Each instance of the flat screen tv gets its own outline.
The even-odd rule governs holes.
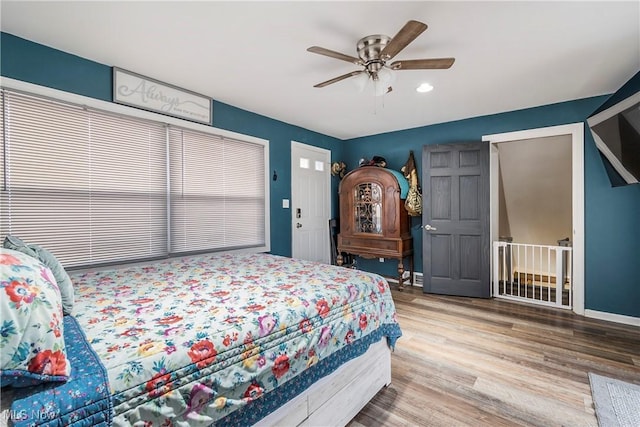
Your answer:
[[[640,182],[640,90],[632,95],[588,118],[587,122],[589,126],[597,147],[615,170],[627,184],[636,184]]]

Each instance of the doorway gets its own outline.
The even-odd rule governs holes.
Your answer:
[[[330,167],[331,151],[293,141],[291,145],[291,184],[292,244],[292,257],[295,258],[326,263],[330,263],[329,221],[331,210],[331,199],[330,194],[331,182]]]
[[[492,261],[493,294],[498,297],[513,296],[516,283],[519,288],[515,292],[519,298],[523,291],[529,298],[533,294],[540,303],[568,307],[578,314],[584,314],[584,131],[582,123],[564,125],[484,136],[482,140],[490,142],[490,233],[493,244]],[[558,188],[566,186],[566,193],[556,204],[566,204],[568,219],[558,215],[556,220],[546,220],[546,227],[538,227],[542,231],[526,238],[556,240],[558,244],[549,245],[536,242],[521,242],[513,247],[506,234],[514,234],[514,223],[525,223],[524,227],[518,225],[520,230],[531,230],[536,220],[526,219],[537,209],[544,209],[546,199],[550,194],[565,191]],[[515,206],[518,197],[513,197],[507,202],[510,196],[505,191],[518,195],[519,191],[511,181],[505,187],[504,178],[501,169],[514,170],[521,175],[529,175],[529,180],[546,181],[535,190],[526,190],[533,192],[523,198],[524,206]],[[504,164],[505,159],[522,159],[526,152],[562,151],[565,144],[568,152],[566,166],[557,163],[557,156],[547,152],[547,159],[536,161],[530,158],[528,163],[519,168],[512,163]],[[570,283],[567,297],[570,303],[564,305],[562,288],[566,280]],[[517,267],[521,272],[516,280],[514,262],[517,258],[522,264]],[[547,280],[547,292],[542,284],[537,290],[531,283],[542,283]],[[507,204],[511,204],[512,208],[508,216],[499,214],[507,209]],[[513,252],[516,246],[524,251],[524,255]],[[559,210],[559,206],[549,205],[548,210]],[[534,171],[538,165],[538,172],[524,173],[525,169]],[[551,294],[551,288],[556,288],[555,293]],[[549,225],[553,221],[553,231]],[[527,232],[518,231],[521,235]]]

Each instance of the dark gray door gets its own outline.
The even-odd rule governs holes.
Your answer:
[[[423,292],[428,293],[478,297],[490,297],[489,162],[489,142],[458,144],[428,145],[423,146],[422,164],[423,168],[423,272],[424,276]]]

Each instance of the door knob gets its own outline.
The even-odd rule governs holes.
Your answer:
[[[438,229],[428,224],[422,227],[422,228],[427,231],[435,231]]]
[[[302,224],[301,223],[297,223],[296,226],[296,228],[301,228],[302,226]]]

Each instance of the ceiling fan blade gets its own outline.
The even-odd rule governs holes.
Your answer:
[[[396,61],[391,63],[390,67],[395,70],[428,69],[449,69],[453,64],[456,58],[435,58],[433,59],[426,59],[408,60]]]
[[[410,20],[405,25],[391,40],[380,53],[380,58],[386,61],[394,57],[403,49],[423,32],[427,29],[427,25],[418,21]]]
[[[340,81],[357,75],[362,73],[366,71],[362,70],[359,70],[361,71],[354,71],[334,78],[318,84],[314,85],[314,87],[319,88],[321,88]]]
[[[363,61],[358,58],[327,49],[317,46],[313,46],[309,48],[308,47],[307,51],[314,53],[331,57],[337,59],[345,61],[350,62],[357,65],[363,65]]]

